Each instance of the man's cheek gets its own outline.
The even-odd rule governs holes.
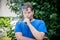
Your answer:
[[[23,16],[26,17],[26,15]]]

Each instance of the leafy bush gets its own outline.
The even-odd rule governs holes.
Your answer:
[[[3,39],[9,40],[7,39],[15,40],[14,30],[12,29],[12,25],[9,23],[11,22],[9,17],[0,17],[0,39],[5,40]],[[8,39],[8,37],[9,37],[9,38]]]
[[[12,27],[10,27],[10,31],[7,32],[7,36],[11,38],[11,40],[16,40],[15,34],[14,33],[14,29],[13,31]]]
[[[10,22],[10,18],[6,17],[0,17],[0,40],[8,40],[12,39],[7,36],[7,32],[8,32],[10,28],[8,27],[11,27]]]
[[[11,26],[10,24],[10,20],[9,22],[10,18],[6,17],[0,17],[0,27],[7,27]]]

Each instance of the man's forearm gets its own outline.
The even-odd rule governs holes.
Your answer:
[[[22,40],[34,40],[36,39],[25,37],[23,35]]]
[[[19,37],[21,38],[17,38],[17,40],[35,40],[35,39],[23,36]]]
[[[38,40],[42,40],[43,38],[44,34],[43,32],[43,36],[41,32],[40,34],[39,31],[37,31],[29,22],[28,25],[34,37]]]

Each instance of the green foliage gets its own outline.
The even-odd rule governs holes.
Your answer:
[[[7,5],[9,5],[11,10],[12,11],[16,12],[14,13],[21,12],[21,3],[25,0],[10,0],[10,4],[10,6],[8,2]],[[8,1],[9,1],[9,0],[6,0]]]
[[[1,40],[12,40],[8,37],[3,37],[1,38],[0,39]]]
[[[10,18],[8,17],[0,17],[0,40],[10,40],[10,39],[7,35],[7,33],[9,30],[11,26],[10,22]]]
[[[13,31],[12,27],[10,27],[10,31],[7,32],[7,36],[11,38],[11,40],[16,40],[15,34],[14,33],[14,29]]]
[[[6,34],[4,34],[5,32],[4,33],[5,29],[4,29],[4,26],[5,28],[8,28],[6,33],[7,33],[7,37],[9,37],[9,38],[5,38],[5,39],[8,39],[11,38],[11,40],[15,40],[14,30],[12,30],[12,25],[10,24],[10,18],[9,17],[0,17],[0,32],[1,32],[1,30],[3,27],[4,31],[3,31],[3,35],[2,36],[4,35],[6,35]],[[1,36],[1,35],[0,35]]]
[[[10,20],[9,22],[10,18],[6,17],[0,17],[0,27],[9,27],[10,25]]]

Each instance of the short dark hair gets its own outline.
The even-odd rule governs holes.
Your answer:
[[[22,9],[32,8],[31,9],[31,11],[33,11],[33,7],[31,3],[29,2],[24,3],[22,5]]]

